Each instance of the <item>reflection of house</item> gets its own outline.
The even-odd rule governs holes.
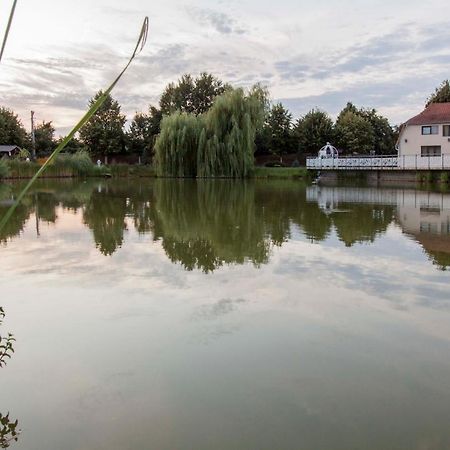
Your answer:
[[[20,149],[18,146],[12,145],[0,145],[0,158],[5,157],[3,156],[10,157],[16,156],[20,151]]]
[[[311,186],[307,190],[307,201],[317,202],[320,208],[326,213],[333,210],[338,210],[352,204],[377,205],[391,205],[397,207],[397,220],[404,233],[414,238],[436,264],[442,267],[450,267],[450,194],[403,189],[384,189]]]
[[[398,142],[399,157],[412,155],[420,157],[450,155],[450,103],[436,103],[428,106],[423,112],[407,121],[403,126],[401,130]]]

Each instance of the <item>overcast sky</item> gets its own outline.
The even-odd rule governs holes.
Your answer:
[[[450,10],[447,0],[342,0],[338,1],[326,0],[126,0],[19,0],[4,60],[0,67],[0,105],[9,107],[17,111],[28,129],[29,110],[34,109],[38,120],[52,120],[59,134],[66,132],[82,114],[90,97],[99,89],[107,86],[125,63],[134,46],[144,15],[150,17],[150,36],[146,47],[113,93],[128,116],[156,103],[165,85],[186,73],[211,72],[233,85],[246,86],[261,82],[269,87],[273,100],[282,100],[296,118],[316,106],[335,116],[348,100],[359,106],[378,108],[394,125],[421,111],[427,97],[442,80],[450,77]],[[3,33],[12,0],[0,0],[0,28]]]

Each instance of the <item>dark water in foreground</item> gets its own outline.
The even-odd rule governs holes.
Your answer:
[[[41,182],[21,205],[0,241],[0,303],[7,315],[0,330],[3,337],[10,330],[17,339],[14,356],[0,372],[0,411],[18,419],[22,434],[11,448],[26,450],[86,450],[319,449],[450,449],[450,271],[450,195],[411,190],[306,187],[297,182],[157,181]],[[19,190],[19,185],[0,185],[0,216]]]

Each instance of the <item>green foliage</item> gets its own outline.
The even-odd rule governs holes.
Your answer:
[[[430,104],[435,103],[445,103],[450,102],[450,79],[449,81],[448,79],[443,81],[439,87],[435,89],[435,91],[428,99],[426,104],[427,108]]]
[[[252,172],[254,164],[253,158],[256,128],[261,126],[264,116],[264,111],[261,99],[263,94],[259,89],[253,90],[247,96],[242,89],[228,91],[216,99],[211,109],[205,114],[201,116],[177,112],[163,119],[160,134],[156,142],[156,168],[159,176],[193,177],[246,177]]]
[[[344,109],[340,114],[337,120],[335,128],[335,142],[338,147],[349,153],[369,153],[374,149],[375,139],[375,135],[371,124],[366,118],[362,117],[359,113],[354,111],[354,107],[350,104],[352,106]]]
[[[164,118],[161,125],[161,133],[157,139],[155,149],[156,149],[155,162],[158,176],[195,177],[197,174],[197,156],[200,136],[203,128],[203,119],[192,114],[177,112]]]
[[[228,177],[235,178],[248,176],[253,172],[254,166],[255,137],[257,128],[261,127],[264,119],[264,105],[262,101],[263,94],[259,89],[252,91],[247,96],[241,88],[229,91],[217,98],[213,106],[205,116],[205,126],[200,137],[197,164],[198,168],[197,175],[201,177]]]
[[[339,115],[335,127],[335,134],[334,143],[342,150],[349,153],[360,153],[391,154],[396,153],[395,146],[397,136],[396,132],[390,125],[387,119],[379,114],[375,109],[356,108],[356,106],[349,102]]]
[[[15,157],[15,159],[22,160],[26,160],[31,158],[31,155],[29,151],[25,149],[20,149],[20,150]]]
[[[17,115],[11,110],[7,108],[0,107],[0,145],[16,145],[20,147],[25,147],[29,145],[29,141],[28,136],[20,120]]]
[[[265,121],[263,135],[266,136],[269,150],[273,154],[279,157],[281,162],[283,154],[291,153],[293,149],[292,128],[292,114],[286,109],[285,109],[281,103],[273,105]]]
[[[333,122],[327,113],[317,109],[313,109],[298,120],[295,126],[294,131],[295,138],[298,144],[299,151],[303,153],[316,154],[320,148],[333,140],[334,135]]]
[[[368,121],[371,125],[374,136],[373,150],[377,155],[388,154],[396,154],[397,152],[395,148],[396,140],[396,135],[394,129],[389,125],[388,119],[378,114],[375,109],[360,109],[358,112],[359,115]]]
[[[154,107],[149,107],[149,114],[137,113],[132,120],[127,136],[128,148],[130,152],[141,154],[143,164],[148,163],[152,156],[156,137],[160,131],[160,125],[162,118],[161,110]]]
[[[6,366],[7,359],[11,359],[11,354],[14,353],[13,342],[14,344],[15,339],[11,333],[8,333],[7,338],[0,336],[0,368]],[[3,307],[0,307],[0,326],[2,323],[5,316]]]
[[[65,146],[64,151],[64,153],[75,153],[80,150],[86,149],[85,145],[75,138],[74,138]],[[64,138],[60,137],[56,142],[55,145],[58,146],[60,145]]]
[[[204,72],[194,79],[190,74],[183,75],[177,83],[170,83],[165,89],[160,100],[160,110],[163,115],[168,115],[177,111],[199,115],[208,111],[211,107],[216,97],[223,94],[230,87],[212,75]]]
[[[4,415],[0,413],[0,448],[5,449],[10,447],[11,443],[18,441],[20,431],[18,428],[18,421],[10,419],[9,414]]]
[[[0,159],[0,179],[8,177],[10,172],[9,167],[5,159],[1,158],[3,159]]]
[[[109,93],[98,110],[80,130],[80,138],[90,152],[95,155],[99,154],[104,155],[115,154],[123,152],[125,148],[125,135],[123,129],[126,120],[125,116],[121,114],[119,104]],[[103,95],[103,91],[99,91],[90,101],[89,105],[90,109]]]
[[[54,149],[56,145],[54,138],[55,129],[53,126],[51,121],[47,122],[43,121],[42,123],[38,125],[35,129],[35,146],[37,155],[49,155]]]

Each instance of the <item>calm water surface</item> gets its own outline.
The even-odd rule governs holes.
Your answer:
[[[227,449],[240,450],[450,449],[450,271],[450,194],[394,189],[304,187],[298,182],[158,181],[90,181],[41,181],[21,205],[0,239],[0,304],[7,314],[0,333],[13,332],[17,340],[13,357],[0,372],[0,411],[18,419],[22,432],[14,450],[180,450]],[[20,190],[18,183],[0,185],[0,217]]]

